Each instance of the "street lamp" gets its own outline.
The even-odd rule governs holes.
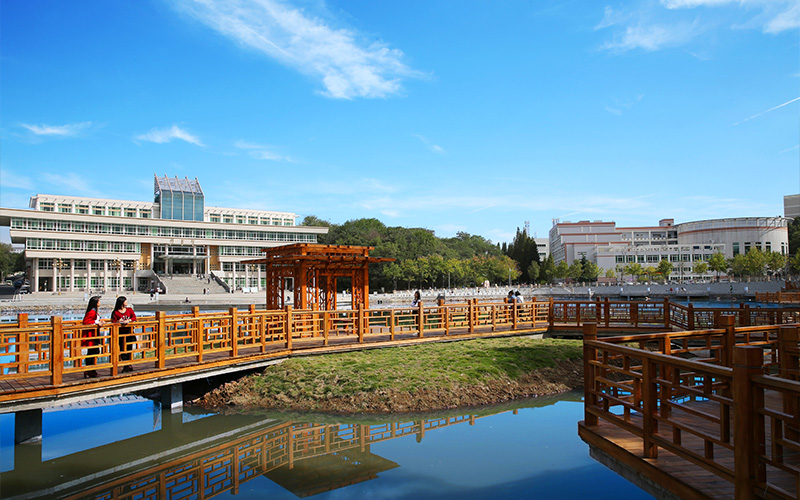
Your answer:
[[[59,271],[67,266],[66,262],[60,258],[56,258],[53,262],[54,274],[54,286],[53,290],[60,293],[58,284],[59,276]]]
[[[117,258],[112,262],[112,266],[117,272],[118,283],[117,290],[120,291],[122,290],[122,282],[121,278],[122,264],[123,264],[121,258]]]

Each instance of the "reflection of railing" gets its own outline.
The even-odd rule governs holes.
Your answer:
[[[735,328],[733,316],[721,317],[721,329],[597,339],[595,325],[584,325],[585,419],[580,426],[581,437],[600,448],[609,443],[622,443],[625,435],[638,438],[639,447],[628,443],[647,465],[639,470],[657,482],[659,476],[652,474],[653,466],[659,468],[658,458],[666,456],[663,466],[683,482],[687,476],[703,477],[701,470],[711,474],[705,480],[709,485],[717,478],[727,482],[738,498],[752,498],[772,495],[778,498],[797,498],[800,475],[800,414],[797,407],[800,400],[798,325]],[[673,480],[662,485],[669,489],[678,484]]]
[[[734,314],[735,324],[743,326],[800,322],[800,311],[787,309],[756,309],[745,307],[730,309],[695,308],[664,302],[556,301],[552,300],[514,304],[471,301],[460,303],[392,309],[323,311],[319,310],[295,310],[288,306],[282,310],[231,309],[222,313],[201,313],[197,307],[192,314],[169,315],[159,311],[155,317],[143,318],[132,324],[135,341],[119,346],[119,325],[110,323],[97,327],[53,317],[50,322],[28,323],[26,315],[20,315],[17,323],[0,326],[0,384],[38,376],[38,389],[65,385],[65,378],[77,383],[90,358],[94,358],[93,370],[108,368],[114,377],[127,365],[147,368],[153,379],[160,376],[159,372],[185,364],[183,371],[200,370],[205,362],[213,362],[218,366],[235,363],[244,358],[285,355],[295,349],[397,341],[413,341],[427,336],[490,335],[496,332],[526,332],[579,327],[588,321],[607,329],[633,329],[666,330],[677,324],[688,330],[711,327],[724,314]],[[12,400],[19,391],[18,387],[0,386],[0,401]],[[86,346],[92,340],[99,351],[90,353]],[[123,361],[120,355],[124,352],[133,354]]]
[[[282,467],[292,469],[298,461],[333,454],[347,454],[349,450],[360,453],[358,467],[369,467],[364,454],[370,455],[369,445],[409,435],[416,435],[420,441],[426,432],[465,422],[474,423],[477,415],[461,416],[377,424],[318,424],[283,422],[207,450],[161,464],[153,468],[97,486],[65,498],[211,498],[225,492],[237,493],[241,484]],[[323,490],[330,490],[351,484],[352,478],[343,477],[341,484],[325,484]],[[304,487],[314,488],[313,477],[303,479]]]

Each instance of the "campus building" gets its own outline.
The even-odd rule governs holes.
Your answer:
[[[694,263],[707,262],[714,253],[720,252],[728,258],[747,253],[752,247],[767,252],[777,252],[788,255],[788,219],[783,217],[747,217],[708,220],[675,224],[673,219],[662,219],[656,227],[617,227],[614,222],[593,221],[565,222],[554,220],[550,232],[550,246],[555,262],[565,261],[570,264],[585,257],[603,270],[616,269],[630,263],[638,263],[645,267],[656,267],[661,260],[668,260],[675,267],[671,278],[682,281],[688,280],[709,279],[715,274],[709,271],[701,275],[694,274]]]
[[[793,195],[788,195],[784,196],[784,216],[792,219],[800,217],[800,194],[795,194]]]
[[[199,276],[227,290],[240,288],[263,289],[266,285],[265,267],[242,262],[263,256],[261,249],[294,243],[316,243],[318,235],[327,233],[327,228],[295,226],[295,213],[205,206],[204,193],[198,181],[155,176],[154,201],[148,202],[37,194],[31,197],[28,209],[0,208],[0,226],[9,226],[12,243],[25,245],[26,269],[32,292],[120,290],[147,290],[158,284],[162,276]]]

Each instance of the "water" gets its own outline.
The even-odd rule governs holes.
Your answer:
[[[363,420],[268,413],[221,415],[188,411],[174,415],[161,412],[157,404],[141,399],[123,403],[44,412],[40,462],[33,446],[13,448],[13,415],[0,415],[0,498],[35,498],[74,495],[78,498],[93,498],[105,495],[197,498],[201,489],[205,497],[290,499],[312,495],[317,499],[360,498],[395,499],[443,498],[462,499],[533,498],[568,499],[590,496],[597,499],[642,499],[651,497],[589,457],[588,448],[577,436],[577,422],[582,419],[583,407],[576,392],[487,410],[472,410],[473,420],[467,412]]]

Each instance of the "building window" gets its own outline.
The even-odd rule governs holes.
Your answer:
[[[126,217],[135,218],[136,216],[136,209],[134,209],[126,208],[124,211],[124,216]]]
[[[210,214],[210,222],[215,222],[219,223],[221,220],[221,218],[219,214]]]
[[[81,214],[88,214],[89,212],[89,206],[87,205],[76,205],[76,213]]]
[[[105,207],[99,206],[93,206],[92,209],[92,214],[95,215],[105,215]]]
[[[55,206],[53,203],[43,202],[45,203],[40,203],[40,209],[41,211],[50,212],[54,212],[55,210]]]
[[[53,268],[53,259],[39,259],[38,264],[38,269],[42,270],[51,269]]]
[[[615,259],[616,261],[616,263],[624,263],[624,256],[621,255],[617,255]]]
[[[236,223],[239,224],[245,224],[246,220],[246,217],[244,216],[236,216]]]
[[[732,252],[733,256],[739,255],[740,253],[740,247],[738,242],[734,242],[732,245]]]
[[[745,242],[744,247],[744,253],[746,254],[750,251],[751,247],[751,242]]]
[[[223,223],[233,224],[234,219],[232,215],[224,215],[223,218]]]
[[[72,205],[70,204],[59,204],[59,212],[62,213],[72,213]]]
[[[144,218],[147,219],[151,218],[151,214],[152,214],[150,209],[140,209],[139,214],[140,214],[140,218]]]
[[[74,269],[77,270],[86,270],[87,268],[87,263],[86,259],[76,259],[72,262],[74,262]]]
[[[108,210],[108,215],[111,216],[120,216],[121,214],[121,209],[118,207],[110,207]]]
[[[247,218],[248,224],[254,225],[257,225],[258,223],[258,217],[249,217]]]

